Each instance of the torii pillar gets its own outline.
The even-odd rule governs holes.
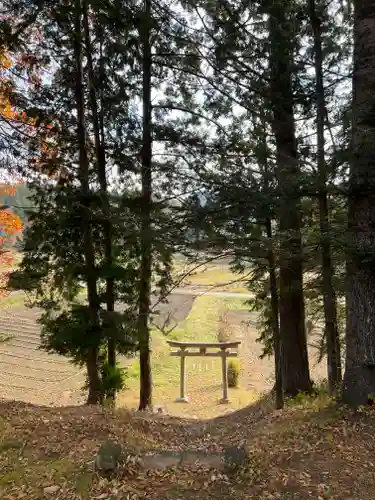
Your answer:
[[[232,342],[213,343],[195,342],[189,342],[167,341],[170,346],[179,349],[171,352],[171,355],[180,357],[180,395],[176,401],[187,403],[188,399],[185,394],[186,390],[186,357],[196,356],[211,357],[220,357],[222,361],[222,378],[223,396],[220,402],[223,403],[228,403],[228,385],[227,362],[228,357],[238,357],[238,347],[241,343],[240,341]],[[221,350],[212,352],[206,352],[208,350],[217,348]]]

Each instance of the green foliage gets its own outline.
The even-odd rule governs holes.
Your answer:
[[[237,388],[239,385],[239,380],[241,371],[241,367],[239,361],[237,360],[230,360],[228,364],[228,384],[229,388]]]
[[[100,368],[101,378],[101,391],[104,396],[109,395],[112,391],[116,392],[120,391],[125,388],[126,382],[126,368],[121,368],[118,363],[115,367],[108,364],[107,360],[102,363]]]
[[[92,323],[89,308],[84,305],[75,305],[70,309],[65,310],[56,314],[55,310],[47,310],[41,317],[40,322],[42,325],[41,346],[49,352],[56,352],[61,355],[71,357],[75,363],[81,365],[85,364],[87,357],[87,352],[90,347],[98,347],[103,343],[102,330],[95,327]]]
[[[259,337],[257,338],[257,342],[261,343],[263,347],[260,357],[262,359],[273,355],[273,340],[272,315],[269,280],[266,278],[260,278],[259,273],[249,282],[248,286],[249,290],[255,295],[248,300],[250,310],[258,313],[257,324],[257,330],[259,333]]]

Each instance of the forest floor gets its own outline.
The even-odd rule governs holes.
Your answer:
[[[211,499],[276,500],[372,500],[375,483],[374,434],[375,412],[369,409],[357,414],[336,405],[325,396],[321,395],[315,399],[305,398],[281,411],[272,410],[271,398],[267,398],[232,414],[209,420],[195,420],[117,410],[83,407],[44,408],[18,403],[0,402],[0,497],[5,500],[25,499],[30,500],[50,498],[56,500],[126,500],[148,499],[157,500]],[[150,452],[170,451],[203,451],[208,457],[228,447],[241,446],[247,450],[248,463],[246,467],[229,472],[210,465],[209,461],[203,466],[192,464],[167,467],[163,469],[145,470],[140,459]],[[129,458],[122,464],[112,476],[103,477],[96,472],[93,464],[100,445],[110,438],[119,442]]]

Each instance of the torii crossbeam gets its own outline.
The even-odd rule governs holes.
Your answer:
[[[186,357],[198,356],[201,357],[220,357],[222,360],[222,374],[223,396],[221,400],[222,403],[228,403],[228,387],[227,364],[227,357],[238,357],[238,348],[241,343],[240,341],[228,342],[189,342],[167,341],[172,348],[176,348],[177,349],[171,352],[171,356],[176,356],[180,357],[180,395],[177,399],[178,402],[188,402],[185,392],[186,385],[185,374],[185,363]],[[211,350],[216,349],[215,352]]]

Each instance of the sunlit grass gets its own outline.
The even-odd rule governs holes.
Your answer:
[[[181,280],[181,286],[195,286],[211,288],[215,291],[223,291],[241,293],[248,293],[248,289],[246,287],[247,273],[239,274],[232,272],[227,264],[211,264],[203,265],[197,268],[193,265],[186,264],[183,260],[179,259],[174,261],[174,279],[177,281]]]
[[[180,416],[199,416],[199,418],[210,418],[223,414],[223,406],[219,402],[222,396],[221,375],[221,360],[217,358],[191,357],[186,360],[188,406],[174,401],[179,394],[180,367],[178,358],[170,356],[170,349],[167,343],[168,339],[172,340],[206,342],[217,342],[219,316],[223,310],[234,309],[242,309],[246,306],[244,299],[203,295],[196,299],[189,314],[167,338],[158,330],[152,331],[152,359],[154,404],[161,405],[172,414]],[[128,389],[119,395],[119,404],[131,408],[136,408],[139,400],[139,364],[137,360],[128,368]],[[229,394],[230,404],[226,406],[229,411],[241,408],[253,402],[257,397],[256,393],[240,388],[230,389]]]

